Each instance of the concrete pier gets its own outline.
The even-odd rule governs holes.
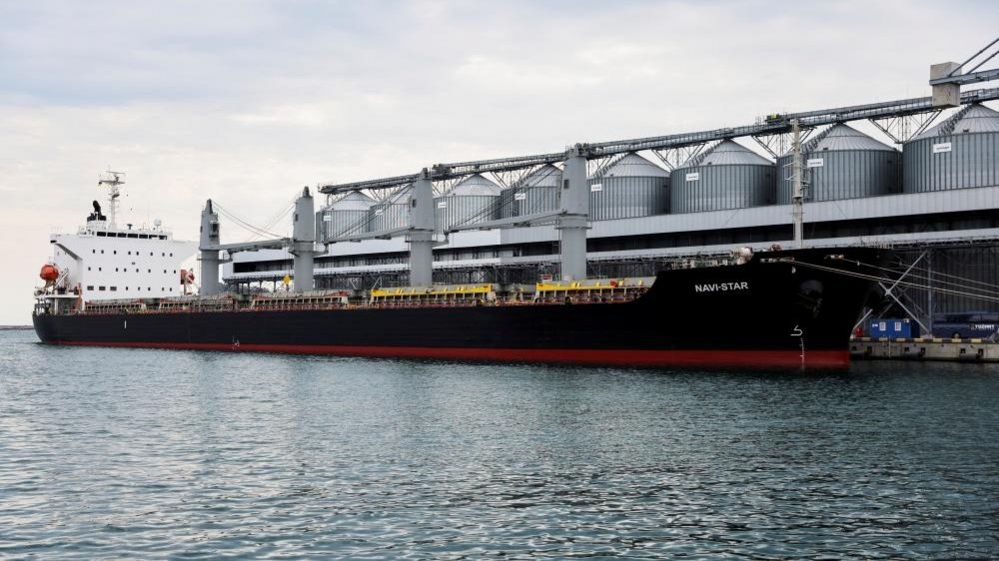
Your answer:
[[[953,339],[933,338],[895,339],[862,337],[851,340],[850,345],[851,358],[855,360],[883,360],[910,360],[999,363],[999,343],[989,342],[982,339]]]

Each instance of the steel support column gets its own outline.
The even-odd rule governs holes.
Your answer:
[[[563,173],[559,199],[561,215],[557,218],[557,228],[560,234],[561,274],[562,280],[582,280],[586,278],[586,243],[589,209],[589,189],[587,181],[587,162],[582,146],[578,145],[568,150]]]
[[[293,233],[290,251],[294,259],[294,291],[299,293],[314,290],[314,261],[316,236],[314,202],[308,187],[305,187],[301,196],[296,200],[293,221]]]
[[[410,274],[409,282],[410,286],[432,286],[433,250],[433,237],[435,226],[433,198],[434,199],[433,184],[426,169],[422,171],[419,178],[413,182],[409,200],[409,210],[410,230],[408,234]]]
[[[200,295],[211,295],[219,293],[219,250],[220,242],[219,219],[218,214],[214,211],[211,199],[208,199],[201,215],[200,240],[199,245],[201,270]]]

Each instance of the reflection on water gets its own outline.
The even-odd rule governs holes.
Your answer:
[[[710,373],[512,366],[163,351],[54,348],[38,345],[30,331],[0,335],[0,556],[93,559],[117,555],[140,558],[245,556],[306,559],[326,555],[361,559],[432,558],[451,559],[596,557],[742,559],[819,558],[993,558],[999,550],[999,368],[977,365],[866,363],[845,374]]]

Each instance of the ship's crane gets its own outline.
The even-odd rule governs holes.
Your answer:
[[[201,293],[205,295],[217,294],[219,290],[218,284],[220,260],[220,252],[233,253],[266,249],[286,249],[292,254],[294,262],[294,285],[296,293],[314,290],[314,257],[317,252],[314,201],[308,187],[305,187],[301,195],[296,199],[293,217],[293,232],[291,238],[279,238],[227,244],[221,243],[219,216],[212,199],[208,200],[202,212],[199,247],[202,281]]]

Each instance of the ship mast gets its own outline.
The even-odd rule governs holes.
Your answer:
[[[106,186],[108,189],[108,219],[110,229],[116,229],[116,216],[120,193],[120,186],[126,182],[123,180],[124,172],[118,172],[109,170],[98,180],[98,186]]]
[[[798,119],[791,119],[792,135],[792,178],[793,186],[792,201],[793,233],[795,246],[800,249],[804,246],[803,236],[804,202],[803,160],[801,141],[801,127]]]

